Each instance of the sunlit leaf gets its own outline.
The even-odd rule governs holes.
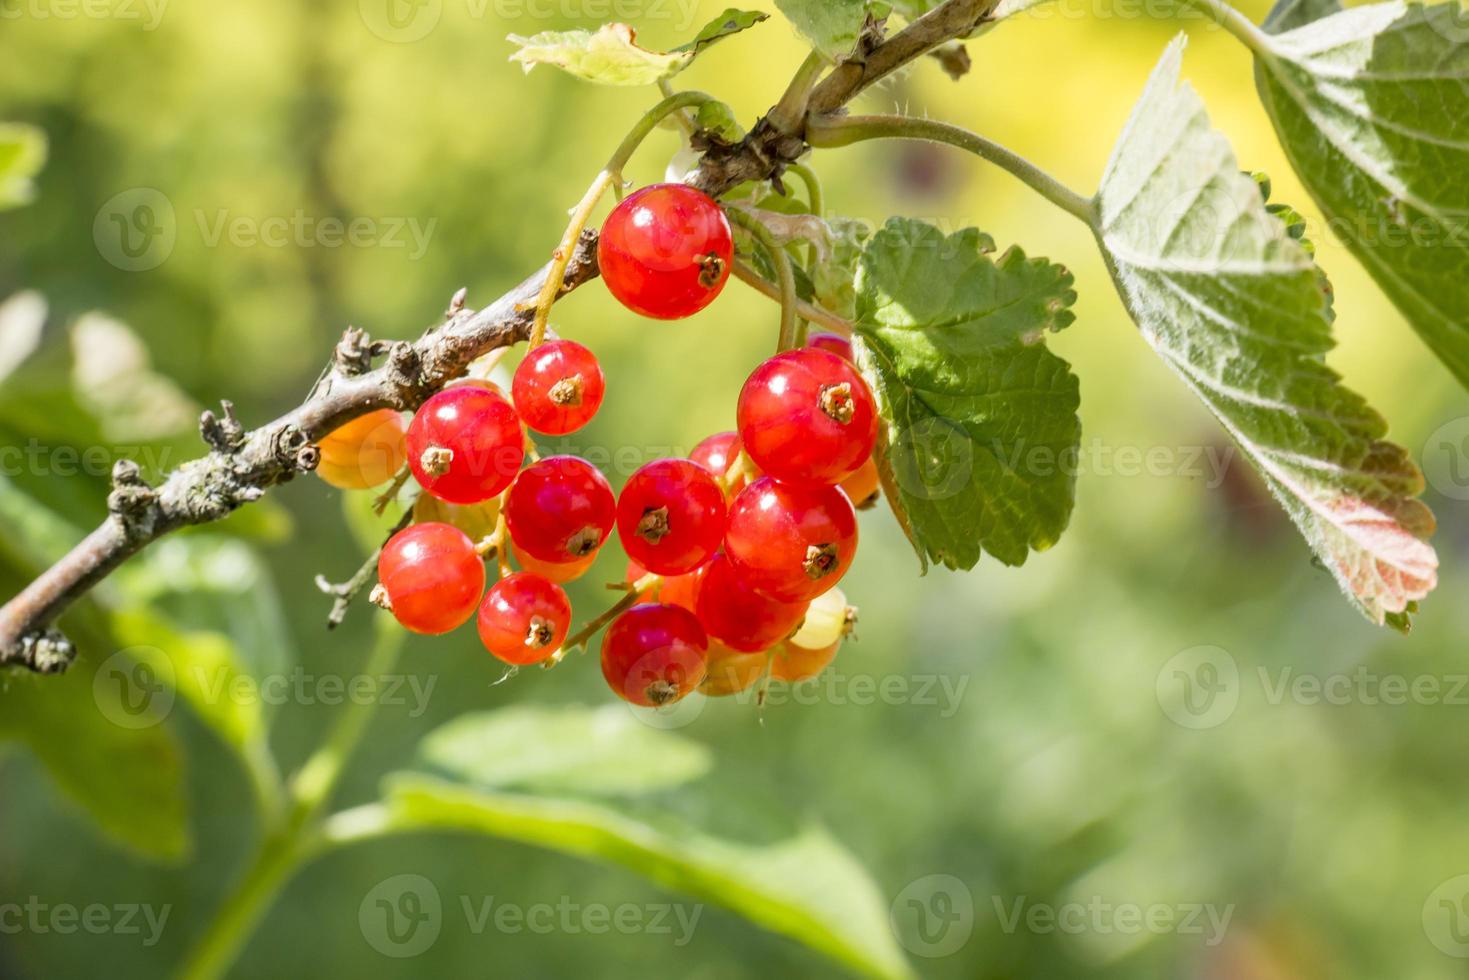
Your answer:
[[[388,779],[387,805],[393,830],[454,830],[476,832],[627,867],[665,887],[724,906],[752,922],[804,944],[870,977],[903,978],[913,976],[895,943],[888,924],[887,906],[868,875],[850,854],[825,831],[813,826],[794,837],[769,844],[747,844],[713,837],[672,818],[651,817],[594,801],[493,792],[406,773]]]
[[[696,54],[694,49],[663,53],[642,48],[635,43],[635,31],[626,24],[606,24],[595,32],[580,30],[543,32],[530,37],[510,35],[509,40],[521,47],[509,58],[522,64],[527,73],[539,64],[553,65],[581,79],[601,84],[625,86],[648,85],[670,78],[688,65]]]
[[[698,54],[714,43],[744,31],[769,18],[769,14],[758,11],[748,11],[735,8],[730,8],[706,24],[690,42],[672,49],[673,53],[686,51]]]
[[[855,49],[867,16],[867,0],[776,0],[776,6],[793,24],[812,46],[830,59],[838,61],[850,56]]]
[[[1400,2],[1379,3],[1343,10],[1335,0],[1282,0],[1269,19],[1257,50],[1257,85],[1290,160],[1331,224],[1411,322],[1426,343],[1465,385],[1469,385],[1469,145],[1469,14],[1456,1],[1430,6]]]
[[[1281,220],[1267,211],[1259,186],[1240,170],[1224,137],[1212,130],[1200,99],[1179,80],[1182,39],[1170,46],[1144,92],[1107,168],[1097,199],[1097,234],[1124,301],[1145,338],[1235,437],[1322,561],[1356,605],[1375,623],[1423,598],[1436,584],[1437,556],[1427,540],[1435,526],[1431,513],[1417,498],[1424,480],[1404,449],[1383,440],[1387,424],[1358,395],[1344,387],[1323,359],[1333,345],[1320,271]]]

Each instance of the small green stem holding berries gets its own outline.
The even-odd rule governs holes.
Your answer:
[[[556,250],[544,284],[537,299],[528,348],[534,349],[544,342],[551,307],[562,291],[565,271],[575,252],[577,243],[599,201],[609,188],[620,182],[622,170],[643,141],[666,116],[685,108],[699,105],[712,100],[707,94],[695,91],[675,93],[664,99],[640,118],[596,177],[572,212],[569,223]]]
[[[726,212],[732,220],[750,233],[766,251],[776,272],[780,293],[781,311],[778,350],[787,350],[797,346],[797,298],[794,275],[789,257],[764,224],[752,216],[738,209],[730,209]]]
[[[800,317],[812,323],[819,324],[845,336],[850,336],[853,329],[851,322],[812,303],[797,299],[796,310]],[[780,300],[780,291],[778,286],[769,282],[745,262],[736,260],[732,267],[732,274],[771,299]]]
[[[806,189],[810,213],[819,219],[824,217],[824,203],[820,180],[814,169],[802,163],[792,163],[787,166],[787,172],[794,175],[801,180]],[[818,247],[814,241],[808,246],[807,259],[809,267],[815,268],[818,257]]]
[[[662,584],[663,577],[650,572],[631,584],[623,597],[616,603],[564,641],[556,655],[547,661],[547,666],[553,666],[561,661],[571,651],[586,644],[596,633],[621,614],[636,605],[641,594]]]
[[[808,121],[807,138],[812,146],[841,147],[868,140],[889,138],[916,139],[947,144],[968,151],[1006,170],[1058,207],[1091,226],[1095,224],[1095,210],[1092,200],[1075,192],[1028,161],[1002,146],[961,127],[930,120],[903,116],[875,115],[846,117],[814,116]]]

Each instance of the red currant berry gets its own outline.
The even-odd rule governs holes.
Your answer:
[[[437,392],[420,407],[409,426],[407,436],[408,459],[414,477],[427,492],[452,504],[480,503],[499,494],[512,482],[524,458],[524,435],[518,415],[512,405],[498,393],[478,385],[460,385]]]
[[[697,588],[695,612],[709,636],[738,651],[753,652],[767,649],[792,634],[802,622],[808,607],[808,602],[781,602],[758,594],[743,580],[727,556],[721,553],[710,562]]]
[[[714,555],[723,538],[726,507],[724,493],[706,469],[687,459],[659,459],[642,467],[630,477],[617,502],[617,526],[626,553],[649,571],[662,575],[680,575],[691,571]]]
[[[733,241],[728,220],[716,202],[697,189],[681,184],[660,184],[644,188],[628,196],[610,214],[602,228],[598,244],[598,257],[601,274],[610,291],[622,304],[637,313],[657,319],[676,319],[689,316],[707,306],[721,291],[729,275],[733,253]]]
[[[520,567],[522,571],[535,574],[555,584],[564,584],[580,578],[595,564],[598,553],[595,551],[579,559],[567,562],[546,562],[527,554],[511,540],[511,551],[515,561]]]
[[[851,365],[827,351],[808,348],[782,352],[763,363],[751,374],[740,394],[737,412],[738,428],[745,453],[766,473],[782,481],[802,485],[836,484],[856,470],[871,453],[877,436],[877,412],[869,389]]]
[[[781,483],[763,476],[741,492],[731,505],[724,548],[745,582],[765,596],[785,602],[809,601],[834,586],[846,572],[856,552],[858,534],[855,511],[846,495],[837,487],[800,488]]]
[[[828,332],[812,332],[808,337],[805,347],[825,350],[840,357],[850,363],[854,362],[852,345],[850,339],[839,334]]]
[[[485,579],[484,565],[469,537],[457,528],[443,523],[432,522],[412,525],[394,535],[383,548],[378,560],[378,578],[385,597],[383,602],[403,626],[413,632],[435,635],[449,632],[467,621],[484,591]]]
[[[515,545],[530,556],[547,562],[564,563],[575,561],[595,552],[607,538],[615,518],[616,503],[610,484],[598,469],[583,459],[572,456],[552,456],[533,464],[519,475],[507,496],[504,509],[508,529]]]
[[[743,450],[736,432],[722,432],[710,436],[699,443],[690,454],[690,459],[705,468],[718,479],[726,476],[731,466]],[[759,468],[747,459],[745,468],[728,486],[728,493],[731,497],[759,474]]]
[[[614,692],[632,704],[657,707],[677,701],[696,688],[704,679],[707,668],[708,638],[696,617],[686,609],[666,604],[644,604],[635,606],[615,619],[604,634],[601,650],[603,676]]]
[[[510,665],[528,665],[538,663],[554,654],[566,637],[571,619],[571,606],[562,588],[537,575],[522,572],[509,575],[492,585],[479,607],[477,621],[479,635],[484,645],[496,657]]]
[[[512,393],[515,406],[524,422],[533,430],[549,435],[564,435],[580,429],[594,416],[602,402],[605,391],[604,376],[595,356],[588,348],[568,340],[551,340],[527,353],[514,375]]]

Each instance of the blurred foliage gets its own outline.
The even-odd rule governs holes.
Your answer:
[[[1035,7],[969,45],[975,71],[956,84],[929,62],[865,97],[867,107],[944,117],[999,139],[1077,187],[1092,188],[1149,70],[1180,27],[1194,36],[1183,67],[1246,168],[1271,173],[1277,197],[1298,205],[1336,290],[1337,369],[1392,421],[1394,439],[1424,454],[1445,574],[1408,639],[1382,633],[1353,614],[1210,419],[1135,335],[1085,229],[994,170],[940,147],[874,146],[815,154],[830,211],[876,225],[898,212],[954,232],[969,225],[1069,266],[1077,282],[1076,324],[1050,342],[1080,377],[1083,457],[1072,524],[1055,547],[1016,570],[985,560],[971,573],[919,572],[900,530],[880,509],[864,518],[862,554],[843,588],[862,609],[860,638],[812,688],[772,689],[770,703],[704,702],[680,733],[705,745],[714,765],[696,793],[664,793],[680,821],[740,840],[780,840],[791,827],[819,821],[872,873],[885,902],[933,874],[956,876],[973,897],[973,934],[953,953],[913,962],[924,977],[1455,977],[1462,967],[1433,944],[1424,906],[1441,882],[1467,872],[1461,678],[1469,674],[1464,452],[1469,402],[1309,206],[1251,88],[1249,54],[1199,14],[1099,0]],[[416,335],[461,284],[487,302],[544,260],[591,171],[656,96],[652,89],[592,89],[553,72],[523,77],[504,35],[598,27],[601,4],[424,3],[404,26],[372,4],[264,1],[248,5],[135,4],[136,18],[35,17],[53,5],[21,5],[0,39],[0,117],[40,127],[51,143],[32,206],[0,215],[0,298],[33,289],[49,306],[35,352],[0,379],[0,448],[6,452],[0,588],[12,593],[62,542],[20,540],[14,528],[47,532],[45,521],[15,515],[22,494],[59,515],[62,540],[101,517],[111,457],[124,449],[154,474],[201,450],[192,431],[117,432],[119,409],[73,375],[75,326],[94,310],[133,329],[150,359],[146,374],[192,405],[228,398],[255,424],[299,401],[346,323],[392,338]],[[315,680],[353,677],[371,640],[366,609],[329,635],[312,574],[344,579],[360,561],[336,491],[303,479],[216,529],[177,537],[67,619],[88,658],[61,680],[6,675],[0,729],[36,731],[16,704],[74,719],[75,743],[0,754],[0,894],[7,901],[171,905],[160,943],[133,934],[35,931],[0,936],[0,974],[160,976],[204,925],[252,846],[254,794],[234,751],[258,722],[191,709],[131,733],[94,712],[93,679],[112,652],[143,643],[177,663],[228,654],[253,673],[311,680],[279,706],[258,704],[282,770],[295,769],[338,709]],[[485,836],[408,836],[334,853],[290,883],[242,956],[237,976],[462,974],[732,977],[842,975],[820,955],[711,906],[685,947],[660,934],[472,930],[458,902],[646,904],[671,900],[641,876]],[[598,350],[610,377],[607,403],[593,425],[547,448],[587,454],[619,485],[638,464],[728,426],[742,377],[771,347],[777,315],[770,302],[735,283],[710,311],[672,326],[637,319],[592,285],[557,307],[555,327]],[[410,643],[401,668],[426,696],[385,703],[338,796],[346,806],[375,799],[382,772],[412,764],[418,738],[464,713],[523,704],[607,703],[592,656],[506,681],[469,630]],[[677,81],[727,100],[745,125],[775,102],[804,50],[791,28],[775,18],[705,52]],[[1233,909],[1223,943],[1195,933],[1010,927],[1016,901],[1036,905],[1101,902]],[[436,943],[413,959],[385,958],[363,937],[358,906],[386,877],[424,875],[451,909]],[[1177,725],[1158,691],[1175,655],[1203,646],[1226,650],[1240,677],[1238,706],[1214,728]],[[107,772],[139,799],[111,836],[192,858],[159,867],[118,848],[83,811],[89,802],[35,761],[49,752]],[[1278,696],[1279,678],[1359,676],[1439,679],[1440,696],[1402,705]],[[724,5],[647,2],[631,21],[653,51],[685,42]],[[623,565],[611,552],[571,596],[581,612],[602,608]],[[629,176],[655,180],[677,147],[672,135],[654,135]],[[109,744],[144,744],[157,763],[133,778]],[[118,614],[158,616],[142,640],[118,634]],[[331,233],[357,220],[355,245]]]

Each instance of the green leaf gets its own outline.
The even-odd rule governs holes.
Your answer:
[[[850,320],[856,318],[856,296],[855,283],[857,268],[866,241],[871,238],[872,228],[867,222],[835,217],[829,223],[831,238],[829,254],[819,259],[812,271],[814,298],[819,305],[845,319]]]
[[[13,739],[30,750],[66,796],[83,808],[106,836],[146,857],[171,862],[189,854],[190,840],[181,749],[169,727],[159,724],[145,687],[147,675],[131,675],[120,661],[111,659],[109,650],[84,647],[70,668],[59,676],[40,676],[13,670],[0,675],[0,739]]]
[[[263,806],[275,806],[276,772],[269,753],[261,701],[253,691],[243,657],[227,635],[213,631],[183,630],[151,603],[167,590],[152,580],[157,573],[146,564],[122,570],[93,597],[101,613],[79,621],[85,631],[72,637],[84,657],[65,676],[102,674],[91,709],[125,730],[135,717],[148,720],[144,728],[163,723],[181,700],[240,757]],[[0,476],[0,535],[11,564],[28,579],[80,540],[83,533]],[[166,560],[171,550],[203,548],[209,541],[180,538],[157,545]],[[69,738],[63,729],[36,732],[37,739]],[[46,713],[42,721],[64,722]],[[76,633],[70,620],[65,628]]]
[[[1335,0],[1281,0],[1264,28],[1276,35],[1257,38],[1256,85],[1292,164],[1330,223],[1439,358],[1469,387],[1469,134],[1469,20],[1457,1],[1430,6],[1400,2],[1379,3],[1343,10]]]
[[[769,14],[758,11],[748,11],[735,8],[728,8],[720,15],[705,25],[698,33],[692,41],[674,48],[671,52],[687,52],[698,54],[714,43],[744,31],[769,18]]]
[[[1200,98],[1179,80],[1182,38],[1168,47],[1109,162],[1097,199],[1096,233],[1125,303],[1145,338],[1236,438],[1321,560],[1362,612],[1378,624],[1423,597],[1436,585],[1437,556],[1426,540],[1433,530],[1433,516],[1417,498],[1424,480],[1404,449],[1383,440],[1387,424],[1361,397],[1344,387],[1323,359],[1333,345],[1320,271],[1280,219],[1268,212],[1257,184],[1240,171],[1226,139],[1212,130]]]
[[[815,49],[835,62],[843,60],[854,52],[867,16],[867,0],[776,0],[776,6],[793,24],[802,36],[806,38]]]
[[[33,126],[11,123],[0,123],[0,211],[27,204],[35,198],[33,178],[44,165],[47,155],[47,140],[44,132]]]
[[[860,864],[824,830],[811,826],[794,837],[767,844],[748,844],[714,837],[674,819],[637,814],[603,803],[567,797],[546,797],[494,792],[414,774],[397,774],[386,781],[387,826],[392,831],[451,830],[477,832],[625,867],[670,889],[724,906],[752,922],[796,940],[870,977],[899,979],[913,976],[892,937],[884,900]],[[650,752],[646,764],[658,766],[662,755]]]
[[[509,58],[522,64],[527,73],[538,64],[554,65],[579,78],[600,84],[626,86],[649,85],[668,79],[689,65],[695,54],[694,48],[665,53],[648,50],[635,44],[635,30],[624,24],[606,24],[594,33],[580,29],[562,32],[548,31],[529,37],[510,34],[509,40],[521,47]]]
[[[65,795],[81,806],[106,835],[150,858],[170,860],[184,856],[190,848],[181,753],[172,731],[162,724],[172,703],[172,693],[159,688],[155,674],[134,671],[127,636],[113,630],[113,623],[82,608],[71,613],[66,626],[80,654],[62,675],[41,677],[18,670],[0,671],[0,739],[12,739],[29,747]],[[81,536],[65,522],[0,475],[0,581],[18,588]]]
[[[599,709],[520,707],[464,716],[444,725],[423,740],[418,752],[427,766],[484,788],[518,788],[541,792],[570,792],[588,794],[636,794],[678,785],[705,774],[713,764],[708,750],[698,743],[652,729],[622,707],[608,705]]]
[[[925,566],[929,560],[954,568],[972,568],[984,550],[1006,564],[1022,565],[1031,549],[1042,550],[1054,544],[1068,523],[1072,507],[1080,434],[1078,385],[1067,364],[1044,347],[1043,336],[1072,322],[1072,277],[1064,268],[1012,248],[995,261],[993,240],[972,228],[950,236],[923,222],[893,218],[865,246],[858,266],[855,303],[858,359],[882,410],[878,463],[887,497]]]

